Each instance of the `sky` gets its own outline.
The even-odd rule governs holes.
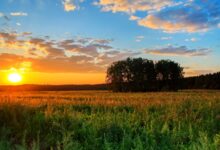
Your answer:
[[[8,74],[16,72],[20,73],[23,79],[20,84],[92,84],[105,83],[106,72],[107,68],[112,62],[124,59],[128,57],[135,58],[140,57],[157,61],[163,59],[169,59],[179,63],[184,68],[185,76],[191,76],[216,72],[220,71],[220,9],[220,0],[156,0],[152,1],[148,0],[0,0],[0,84],[12,84],[7,80]]]

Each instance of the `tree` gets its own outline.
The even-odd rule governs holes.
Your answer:
[[[126,58],[128,59],[116,62],[114,62],[107,70],[107,81],[111,86],[112,90],[118,92],[136,92],[140,91],[142,92],[146,91],[163,90],[172,90],[177,91],[180,86],[180,82],[183,77],[183,69],[179,64],[169,60],[162,60],[157,62],[156,64],[151,60],[140,58]]]
[[[132,91],[146,91],[152,89],[150,88],[149,88],[153,81],[155,81],[156,77],[153,61],[145,59],[140,58],[136,58],[132,59],[131,58],[127,58],[126,60],[116,62],[111,65],[107,70],[107,82],[110,84],[113,91],[125,92]],[[145,86],[148,85],[150,86]]]
[[[160,60],[162,61],[158,61],[155,65],[155,69],[157,74],[158,86],[159,90],[165,89],[166,90],[176,90],[181,87],[181,82],[180,82],[183,77],[183,69],[179,64],[174,62],[170,60]]]
[[[125,79],[123,76],[124,76],[123,74],[125,67],[125,65],[123,61],[119,61],[114,63],[107,69],[107,82],[111,85],[111,89],[116,92],[118,91],[122,92],[120,91],[123,91],[123,83]]]

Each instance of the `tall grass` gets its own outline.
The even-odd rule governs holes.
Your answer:
[[[63,149],[67,150],[78,149],[86,149],[90,150],[105,149],[118,149],[123,150],[132,149],[143,150],[141,149],[163,150],[168,150],[172,149],[177,150],[185,149],[194,150],[216,150],[220,149],[220,92],[216,91],[188,91],[172,93],[115,93],[95,91],[83,91],[79,92],[40,92],[8,93],[6,92],[0,93],[0,150],[15,149],[23,150],[30,149],[36,150],[43,149]]]

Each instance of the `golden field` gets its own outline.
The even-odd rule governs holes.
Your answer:
[[[220,145],[220,91],[207,91],[203,90],[187,91],[175,92],[129,93],[114,93],[107,91],[92,91],[30,92],[0,92],[0,149],[159,149],[218,149]]]

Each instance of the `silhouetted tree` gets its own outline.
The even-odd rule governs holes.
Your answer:
[[[110,83],[111,87],[112,90],[115,91],[123,91],[123,85],[126,80],[125,76],[127,76],[123,73],[124,71],[124,69],[126,69],[125,63],[123,61],[119,61],[114,63],[107,69],[107,82]]]
[[[125,92],[130,91],[145,91],[150,90],[152,86],[146,86],[152,84],[152,82],[156,80],[156,75],[153,61],[148,60],[146,59],[138,58],[130,59],[132,58],[128,58],[125,60],[116,62],[111,65],[107,70],[107,82],[110,83],[111,87],[113,91]]]
[[[174,62],[170,60],[160,60],[162,61],[158,61],[155,65],[156,75],[157,73],[158,86],[159,90],[178,90],[181,86],[181,82],[180,82],[183,77],[183,69],[179,64]]]
[[[136,58],[132,59],[130,58],[126,58],[128,59],[116,62],[114,62],[107,70],[107,82],[110,84],[113,91],[125,92],[130,91],[136,92],[138,91],[142,91],[163,90],[177,90],[180,86],[180,80],[183,76],[183,68],[181,68],[179,64],[169,60],[164,60],[158,61],[155,65],[153,61],[141,58]]]
[[[154,80],[155,82],[156,77],[155,68],[154,70],[154,65],[153,61],[152,61],[145,59],[140,58],[130,59],[131,58],[127,59],[129,69],[127,73],[131,76],[131,78],[128,84],[130,86],[128,90],[131,91],[144,91],[151,90],[150,85],[151,85]],[[150,86],[147,86],[148,85]]]

